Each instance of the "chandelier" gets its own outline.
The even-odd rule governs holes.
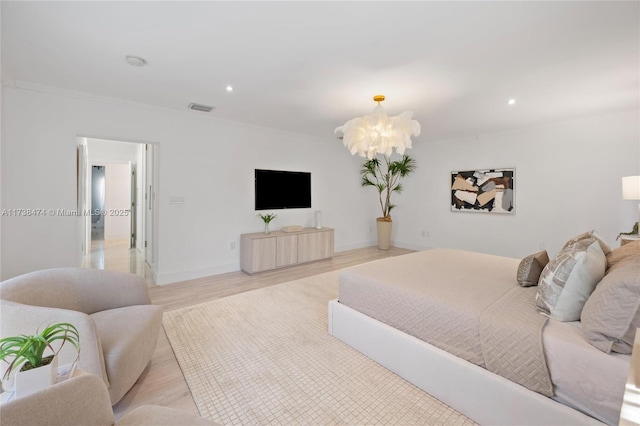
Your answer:
[[[406,111],[399,115],[391,117],[387,116],[381,104],[386,98],[382,95],[377,95],[372,98],[378,104],[374,109],[372,114],[352,119],[335,129],[336,134],[340,132],[343,134],[343,142],[353,155],[357,154],[372,160],[378,154],[391,155],[394,149],[398,154],[403,155],[406,149],[410,149],[412,145],[411,137],[420,135],[421,127],[417,121],[412,119],[413,112]]]

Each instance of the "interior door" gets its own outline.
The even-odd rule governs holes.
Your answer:
[[[154,254],[153,249],[154,243],[153,239],[154,235],[153,230],[154,223],[153,219],[154,213],[154,197],[155,191],[154,172],[153,174],[154,167],[153,154],[154,146],[150,144],[147,144],[145,154],[145,209],[145,239],[144,243],[145,251],[145,259],[149,265],[154,266]]]
[[[131,163],[127,164],[107,164],[105,168],[105,202],[104,221],[105,231],[104,235],[105,241],[110,240],[125,240],[129,246],[131,239]]]
[[[136,170],[132,168],[130,176],[131,180],[130,190],[131,194],[130,211],[130,248],[136,248],[137,232],[136,230],[137,226],[137,185]]]
[[[90,165],[88,161],[87,146],[81,143],[77,148],[77,208],[79,212],[88,212],[90,208],[89,200],[90,198]],[[90,215],[82,213],[79,217],[81,256],[88,254],[91,240],[91,219]]]

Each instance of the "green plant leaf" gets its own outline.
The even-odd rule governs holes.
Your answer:
[[[403,188],[399,181],[402,178],[406,177],[415,171],[417,166],[415,160],[408,155],[404,154],[400,160],[392,161],[386,156],[381,156],[383,162],[378,158],[367,160],[363,163],[360,173],[362,178],[361,182],[362,186],[375,186],[379,194],[380,205],[383,217],[388,216],[390,211],[396,206],[390,203],[391,194],[394,192],[401,193]]]
[[[277,217],[277,215],[273,213],[269,213],[267,214],[257,214],[264,222],[264,223],[268,224],[269,223]]]
[[[29,362],[33,367],[38,367],[42,364],[42,360],[45,350],[48,348],[56,355],[67,341],[74,346],[79,356],[80,349],[78,328],[69,323],[57,323],[45,327],[41,332],[37,331],[34,335],[26,335],[12,336],[0,339],[0,360],[9,364],[2,379],[4,380],[8,378],[11,372],[21,367],[25,362]],[[59,341],[61,343],[56,350],[52,344]]]
[[[375,186],[375,184],[368,176],[364,175],[362,177],[361,186]]]

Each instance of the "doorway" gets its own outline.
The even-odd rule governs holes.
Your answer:
[[[81,239],[81,263],[83,267],[124,271],[144,276],[150,286],[155,284],[154,244],[149,244],[149,240],[155,242],[154,235],[156,231],[155,208],[155,183],[154,151],[148,144],[89,138],[78,138],[78,196],[79,210],[86,212],[80,219]]]

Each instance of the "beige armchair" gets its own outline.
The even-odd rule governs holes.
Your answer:
[[[0,423],[4,426],[44,425],[55,426],[114,426],[114,418],[108,393],[101,379],[91,374],[82,373],[78,376],[48,387],[33,394],[0,405]],[[146,405],[137,408],[125,414],[116,424],[120,426],[134,426],[151,425],[155,426],[200,425],[216,425],[209,421],[182,411],[165,407]]]
[[[133,274],[93,269],[69,268],[57,268],[28,273],[0,283],[0,338],[20,334],[29,334],[51,323],[62,322],[72,323],[79,331],[81,348],[78,368],[101,378],[107,386],[112,406],[116,404],[135,383],[148,364],[155,349],[162,322],[162,309],[151,304],[144,279]],[[59,365],[70,364],[76,355],[70,347],[60,353]]]

